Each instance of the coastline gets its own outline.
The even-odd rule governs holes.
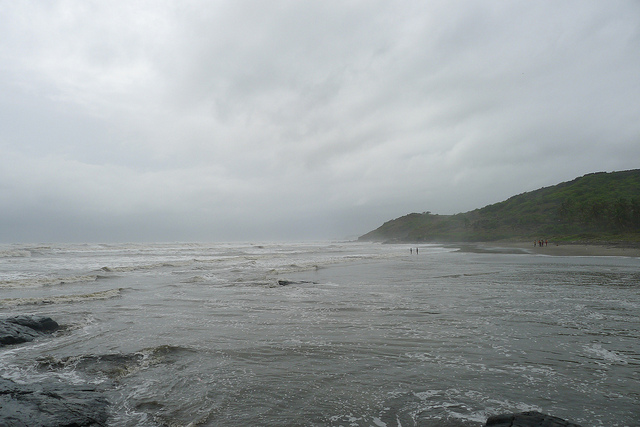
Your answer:
[[[458,247],[460,252],[483,253],[524,254],[538,254],[556,256],[610,256],[633,257],[640,257],[640,247],[629,247],[613,244],[568,243],[563,243],[549,242],[548,246],[541,247],[533,246],[533,242],[496,241],[495,242],[460,243],[451,246]]]

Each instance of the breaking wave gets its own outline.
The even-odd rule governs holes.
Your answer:
[[[158,347],[146,348],[134,353],[127,354],[117,353],[112,353],[99,355],[89,354],[59,358],[49,355],[37,359],[36,364],[39,369],[47,371],[57,371],[68,372],[81,371],[94,377],[104,376],[110,379],[118,379],[129,376],[141,370],[156,365],[168,363],[174,363],[185,354],[194,353],[191,349],[178,346],[163,345]]]
[[[103,300],[120,297],[124,288],[116,288],[118,289],[113,289],[86,294],[53,296],[47,297],[23,298],[12,298],[0,300],[0,304],[6,306],[40,305],[54,304],[71,303],[95,300]]]
[[[126,266],[117,266],[113,267],[107,266],[100,268],[100,271],[107,272],[113,272],[124,273],[140,271],[144,271],[155,270],[161,268],[166,268],[187,267],[193,264],[195,262],[192,260],[187,260],[185,261],[169,261],[154,263],[145,264],[141,264]]]
[[[25,257],[31,257],[31,251],[22,249],[7,249],[3,250],[0,250],[0,258],[4,258]]]
[[[94,282],[103,276],[93,275],[77,275],[79,276],[59,277],[51,277],[41,276],[25,278],[21,278],[10,280],[0,280],[0,288],[12,288],[35,287],[40,287],[87,282]]]

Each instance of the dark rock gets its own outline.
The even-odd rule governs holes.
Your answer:
[[[280,279],[276,281],[279,286],[299,285],[302,284],[315,284],[315,282],[307,281],[294,281],[288,280]]]
[[[53,320],[49,317],[39,316],[30,316],[20,315],[12,318],[6,319],[9,322],[20,325],[28,327],[37,331],[45,332],[58,330],[59,326],[58,323]]]
[[[0,319],[0,346],[21,343],[31,341],[45,333],[48,333],[57,330],[59,327],[58,323],[48,317],[38,316],[18,316],[5,319]]]
[[[579,425],[553,416],[547,415],[534,411],[510,414],[503,414],[489,417],[484,427],[580,427]]]
[[[81,386],[56,383],[22,385],[0,377],[0,425],[11,427],[43,426],[41,427],[82,426],[105,426],[108,418],[108,403],[101,393],[94,388],[87,386]]]

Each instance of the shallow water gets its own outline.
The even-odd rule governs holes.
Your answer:
[[[639,259],[462,253],[438,246],[421,246],[419,255],[409,253],[409,246],[350,243],[304,243],[298,244],[0,245],[0,317],[26,313],[48,315],[64,325],[64,330],[35,342],[0,349],[0,375],[21,382],[54,381],[97,384],[110,399],[112,426],[207,425],[479,426],[491,414],[535,409],[588,426],[640,426],[640,264]]]

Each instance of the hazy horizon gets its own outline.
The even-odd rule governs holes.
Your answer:
[[[515,195],[590,174],[640,168],[640,3],[633,1],[500,2],[496,1],[316,2],[203,1],[150,3],[139,1],[96,3],[79,1],[19,2],[0,1],[4,24],[0,29],[0,203],[0,242],[187,242],[332,240],[359,236],[392,219],[413,212],[460,213],[501,201]]]

